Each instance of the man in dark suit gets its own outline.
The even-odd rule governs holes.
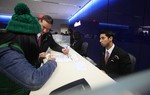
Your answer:
[[[131,63],[128,53],[126,52],[122,49],[116,46],[115,45],[113,41],[114,39],[114,33],[108,30],[103,30],[105,31],[101,31],[100,36],[100,42],[102,46],[103,48],[104,46],[104,49],[100,57],[100,63],[99,68],[105,72],[112,78],[115,79],[113,78],[117,78],[124,75],[131,73]]]
[[[73,30],[72,29],[68,29],[68,33],[70,36],[70,45],[72,45],[74,41],[73,34]]]
[[[44,58],[45,56],[45,52],[47,51],[48,47],[49,47],[54,50],[57,51],[61,52],[65,54],[68,54],[69,50],[69,49],[62,47],[55,42],[53,38],[51,33],[50,32],[51,28],[53,24],[53,20],[50,16],[46,15],[43,16],[43,17],[39,19],[39,23],[41,26],[42,30],[40,34],[38,36],[38,41],[40,49],[40,53],[39,56],[40,58]]]
[[[71,43],[71,48],[72,48],[77,52],[80,54],[82,54],[82,49],[81,49],[83,42],[83,40],[82,40],[80,32],[77,31],[73,33],[73,35],[74,41],[72,45]]]

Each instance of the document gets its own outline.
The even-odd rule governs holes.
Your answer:
[[[51,54],[56,58],[56,62],[59,63],[66,62],[70,62],[71,60],[71,58],[66,55],[62,54]],[[45,64],[48,60],[48,58],[50,54],[49,52],[46,56],[46,57],[43,61]]]

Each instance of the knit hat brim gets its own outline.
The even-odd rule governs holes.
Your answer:
[[[12,32],[19,33],[32,34],[39,34],[37,33],[41,32],[41,28],[40,24],[27,24],[25,23],[12,20],[12,21],[9,22],[6,28],[7,30]]]

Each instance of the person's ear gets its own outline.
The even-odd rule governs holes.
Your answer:
[[[37,21],[40,23],[43,21],[40,19]]]
[[[112,36],[108,38],[111,39],[109,40],[113,41],[113,37]]]

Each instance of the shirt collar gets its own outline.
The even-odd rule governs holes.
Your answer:
[[[38,39],[41,35],[41,33],[38,33],[37,35]]]
[[[111,54],[115,46],[114,43],[111,48],[107,50],[108,49],[104,50],[109,52],[109,54]]]

